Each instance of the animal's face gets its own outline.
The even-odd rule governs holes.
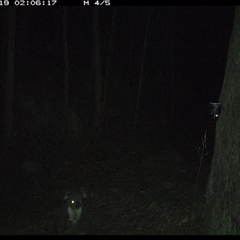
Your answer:
[[[66,199],[68,218],[69,216],[68,220],[73,224],[75,224],[81,217],[82,210],[83,208],[83,202],[87,197],[85,189],[79,189],[81,190],[74,191],[67,193],[65,197],[64,198],[65,201]]]

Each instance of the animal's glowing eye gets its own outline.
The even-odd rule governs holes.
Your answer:
[[[75,202],[76,201],[72,200],[71,203],[74,204]]]

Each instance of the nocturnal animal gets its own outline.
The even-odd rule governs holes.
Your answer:
[[[87,231],[87,211],[85,203],[87,196],[86,188],[80,188],[80,189],[69,191],[66,193],[63,199],[64,203],[60,213],[60,222],[58,228],[58,233],[61,235],[67,235],[65,234],[74,235],[85,235]]]

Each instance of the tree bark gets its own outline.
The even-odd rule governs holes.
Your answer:
[[[240,127],[240,93],[239,95],[240,87],[240,7],[236,7],[233,30],[229,45],[228,57],[223,85],[219,100],[222,104],[224,108],[216,124],[216,134],[214,152],[209,180],[207,190],[206,200],[205,229],[207,234],[240,234],[240,161],[239,157],[240,153],[240,139],[239,135]]]

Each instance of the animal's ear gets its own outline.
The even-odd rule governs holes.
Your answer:
[[[69,197],[69,193],[70,195],[71,191],[66,191],[64,198],[63,196],[63,201],[66,201]]]
[[[87,192],[87,188],[83,187],[81,187],[80,190],[81,194],[82,192],[83,199],[87,199],[88,195]]]

